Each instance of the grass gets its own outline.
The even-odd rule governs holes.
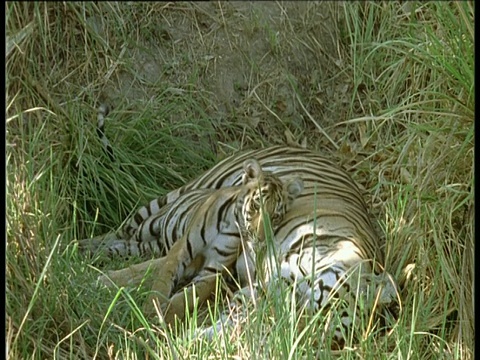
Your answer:
[[[76,358],[339,358],[472,358],[474,341],[473,304],[473,182],[474,104],[473,3],[363,2],[341,5],[337,2],[288,4],[200,3],[6,3],[7,66],[6,89],[7,244],[6,249],[6,356],[13,359]],[[304,143],[339,161],[363,187],[385,235],[388,267],[404,283],[402,315],[388,338],[369,333],[354,351],[351,347],[337,353],[325,350],[317,337],[323,319],[314,319],[302,330],[286,298],[272,297],[259,302],[248,314],[245,323],[226,338],[215,337],[211,343],[192,340],[188,335],[197,327],[195,315],[187,322],[185,334],[178,336],[143,317],[135,305],[143,299],[143,289],[98,289],[94,282],[100,270],[126,266],[117,260],[98,270],[79,255],[73,240],[88,237],[116,227],[136,206],[181,185],[236,149],[289,142]],[[95,134],[96,106],[102,100],[114,105],[105,127],[117,157],[117,164],[108,161]]]

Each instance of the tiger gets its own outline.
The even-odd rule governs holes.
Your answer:
[[[311,150],[287,146],[278,145],[265,148],[246,151],[229,156],[189,183],[158,198],[138,210],[125,224],[120,234],[111,233],[103,237],[108,239],[105,243],[111,254],[123,255],[130,253],[142,254],[150,252],[161,256],[173,246],[176,240],[169,235],[181,228],[182,224],[175,224],[166,237],[154,237],[143,224],[158,213],[171,206],[182,196],[198,189],[221,189],[239,185],[242,181],[242,164],[246,159],[255,158],[263,170],[272,174],[285,181],[297,176],[302,178],[304,187],[301,195],[297,197],[279,225],[275,227],[273,237],[277,270],[266,274],[266,283],[280,279],[297,292],[298,304],[312,313],[328,308],[333,299],[348,299],[349,308],[339,313],[340,321],[331,327],[333,341],[340,347],[345,343],[345,337],[352,325],[355,311],[359,311],[358,306],[360,298],[369,292],[378,293],[378,306],[388,306],[399,300],[396,282],[392,275],[385,270],[384,243],[378,235],[365,201],[359,188],[347,172],[331,160]],[[245,278],[247,272],[254,273],[257,266],[246,260],[256,256],[238,256],[236,267],[240,277]],[[221,213],[208,225],[214,228],[222,221]],[[101,236],[96,239],[96,245],[102,244]]]
[[[256,159],[246,159],[243,164],[242,184],[215,190],[209,189],[193,190],[178,198],[175,203],[183,205],[188,204],[190,209],[184,218],[180,219],[182,229],[178,239],[163,258],[154,264],[160,276],[155,276],[151,294],[147,301],[146,313],[152,313],[154,308],[149,306],[154,301],[164,309],[164,320],[169,324],[173,324],[174,318],[184,319],[185,303],[193,308],[193,286],[195,290],[197,302],[201,304],[214,292],[217,274],[229,269],[235,262],[241,249],[241,239],[258,241],[264,238],[264,217],[268,217],[268,222],[273,230],[278,226],[293,202],[303,190],[303,181],[299,176],[283,182],[276,176],[262,170]],[[170,221],[178,212],[177,207],[170,207],[168,212],[163,212],[147,219],[150,231],[167,228]],[[185,281],[184,276],[186,271],[190,273],[194,268],[195,276],[188,291],[188,302],[182,293],[172,297],[178,281]],[[214,227],[209,225],[218,219],[218,214],[222,214],[221,222]],[[154,236],[162,237],[161,233]]]

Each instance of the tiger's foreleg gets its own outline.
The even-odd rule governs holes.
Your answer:
[[[156,314],[156,307],[161,308],[168,302],[173,291],[176,285],[184,278],[184,274],[191,268],[192,260],[190,257],[186,244],[186,238],[183,238],[174,244],[161,263],[161,267],[156,269],[155,274],[154,281],[151,288],[152,292],[148,297],[143,311],[147,314]]]
[[[211,297],[211,295],[215,293],[217,281],[217,274],[213,274],[209,272],[195,278],[192,284],[184,289],[184,291],[180,291],[173,295],[165,306],[164,317],[166,323],[169,324],[174,325],[176,316],[180,320],[184,320],[186,311],[192,312],[197,304],[199,306]]]

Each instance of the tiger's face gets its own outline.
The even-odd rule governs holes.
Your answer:
[[[254,160],[246,160],[244,166],[245,173],[243,180],[244,184],[253,184],[248,194],[245,196],[241,212],[243,218],[244,230],[249,240],[252,241],[258,240],[262,242],[265,238],[265,230],[269,225],[273,231],[278,228],[294,200],[303,190],[303,181],[299,178],[294,178],[286,182],[271,173],[262,171],[259,164]],[[270,225],[268,224],[267,217],[268,217]]]

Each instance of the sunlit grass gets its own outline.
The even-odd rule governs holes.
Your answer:
[[[259,7],[236,18],[231,6],[222,2],[210,13],[197,4],[123,3],[7,3],[6,8],[7,197],[6,202],[6,334],[7,356],[12,359],[77,358],[272,358],[403,358],[472,358],[474,344],[473,305],[473,138],[474,91],[473,3],[362,2],[350,4],[312,4],[300,15],[284,10],[281,29],[272,25]],[[178,335],[140,313],[144,288],[109,290],[96,286],[97,271],[127,266],[118,260],[97,269],[80,257],[73,241],[116,228],[135,207],[187,182],[215,163],[216,158],[246,144],[257,147],[282,142],[285,129],[316,149],[333,149],[367,191],[386,236],[387,267],[402,281],[402,314],[387,338],[368,332],[360,344],[349,344],[343,352],[328,352],[318,336],[326,319],[311,318],[305,327],[299,326],[296,311],[285,297],[267,297],[248,309],[241,326],[210,343],[190,337],[207,315],[199,309]],[[246,94],[232,107],[207,87],[220,59],[213,55],[222,38],[250,69],[247,79],[234,84]],[[95,133],[96,107],[104,97],[114,102],[106,130],[116,154],[116,163],[109,162]],[[263,35],[268,46],[248,51],[238,42],[239,32],[254,40]],[[176,38],[165,24],[180,24],[192,34],[188,45]],[[320,11],[333,19],[331,29],[318,24]],[[218,319],[219,309],[215,307],[207,324]],[[148,68],[158,66],[157,76],[149,76]],[[318,68],[304,77],[301,68]],[[326,43],[335,43],[335,52],[328,51]],[[414,264],[408,276],[403,271],[408,264]],[[266,53],[259,59],[254,55],[261,50]],[[360,338],[367,326],[360,325]]]

